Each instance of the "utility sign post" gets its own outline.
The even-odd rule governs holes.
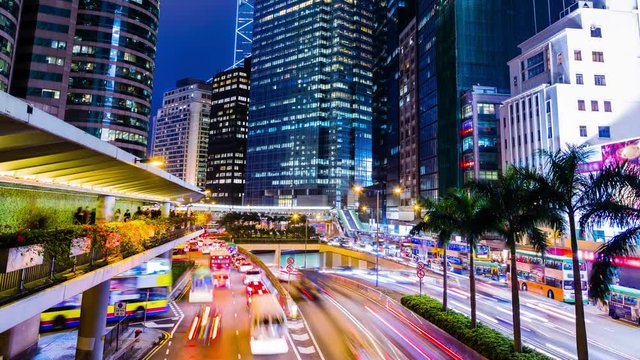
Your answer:
[[[291,286],[290,283],[290,276],[293,271],[293,266],[295,259],[292,257],[288,257],[287,260],[287,267],[286,267],[288,275],[288,283],[289,293],[290,291]]]
[[[416,274],[419,279],[420,297],[422,294],[422,286],[423,278],[424,278],[426,274],[425,269],[425,264],[422,262],[418,262],[418,268]]]
[[[116,302],[114,305],[114,316],[117,317],[122,317],[126,316],[126,303],[121,301],[120,302]]]

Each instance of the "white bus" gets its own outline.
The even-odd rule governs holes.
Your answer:
[[[208,268],[204,267],[200,267],[193,272],[191,287],[189,294],[189,302],[194,303],[213,302],[214,298],[214,287],[213,278],[211,272]]]
[[[258,296],[253,299],[250,312],[251,316],[250,345],[252,354],[256,355],[267,354],[265,355],[276,354],[282,354],[288,352],[286,320],[285,314],[282,308],[273,296]]]

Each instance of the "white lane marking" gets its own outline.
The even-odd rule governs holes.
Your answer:
[[[238,337],[239,333],[239,330],[236,330],[236,334]]]
[[[170,351],[170,349],[167,349],[166,351],[166,355],[168,355]]]
[[[310,354],[315,353],[315,350],[313,346],[308,346],[310,347],[297,347],[298,351],[303,354]]]
[[[316,348],[321,359],[321,360],[325,360],[325,359],[321,350],[317,343],[312,331],[311,331],[305,318],[301,311],[299,309],[299,315],[300,315],[307,330]]]
[[[174,306],[178,311],[180,317],[178,321],[175,323],[173,328],[170,333],[170,338],[172,338],[175,332],[180,324],[184,318],[184,314],[177,304],[173,301],[172,301],[169,303],[174,305]]]
[[[292,339],[289,333],[287,332],[286,331],[286,335],[289,342],[290,343],[294,353],[295,354],[297,359],[300,360],[302,360],[300,355],[297,350],[295,344],[294,344]]]
[[[309,340],[309,335],[306,333],[299,335],[295,334],[291,334],[292,338],[297,341],[305,341]]]
[[[169,348],[172,344],[172,341],[169,341],[168,344]]]
[[[301,322],[294,323],[290,321],[288,322],[287,323],[287,327],[290,329],[296,330],[301,329],[304,327],[304,324]]]
[[[241,354],[239,352],[237,355],[238,360],[242,359],[241,358]]]
[[[546,347],[558,352],[572,359],[578,359],[576,355],[565,350],[552,344],[546,343],[545,344]]]

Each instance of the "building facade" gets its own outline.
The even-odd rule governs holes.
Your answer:
[[[24,3],[16,54],[16,70],[12,79],[11,93],[26,99],[46,111],[96,136],[140,157],[145,157],[148,137],[148,123],[151,112],[151,102],[158,24],[159,4],[157,0],[132,1],[122,0],[78,1],[37,0]]]
[[[509,61],[512,95],[501,108],[501,140],[503,169],[511,165],[542,168],[539,150],[556,151],[569,144],[588,144],[594,146],[640,137],[637,115],[640,111],[640,87],[630,85],[640,82],[640,62],[637,56],[640,52],[640,31],[637,6],[622,2],[610,1],[598,3],[584,2],[591,6],[569,8],[562,19],[520,45],[521,54]]]
[[[211,120],[209,134],[206,187],[213,202],[226,205],[242,205],[244,194],[248,113],[249,109],[249,97],[250,87],[249,82],[250,60],[246,59],[243,66],[225,71],[218,74],[213,78],[212,87],[212,97]]]
[[[20,0],[5,0],[0,3],[0,91],[8,92],[13,70],[15,51],[17,40],[22,1]]]
[[[253,32],[254,0],[237,0],[237,5],[235,27],[234,50],[233,63],[232,67],[242,67],[245,59],[251,57],[251,52]]]
[[[356,2],[341,0],[331,2],[294,0],[285,4],[264,0],[255,2],[247,157],[247,169],[245,189],[245,204],[255,204],[289,206],[294,205],[342,205],[352,184],[370,185],[371,181],[372,161],[371,149],[372,85],[372,43],[373,3],[368,0]]]
[[[423,197],[436,198],[449,188],[462,185],[464,169],[459,166],[461,151],[460,134],[462,96],[475,85],[495,87],[499,93],[507,93],[509,89],[509,74],[504,64],[517,54],[517,45],[556,20],[562,8],[562,2],[528,2],[505,0],[487,2],[482,0],[456,1],[421,0],[418,4],[417,24],[418,28],[418,105],[420,133],[419,149],[420,193]],[[498,14],[511,14],[508,16],[498,16]]]
[[[28,1],[24,3],[20,27],[14,74],[11,89],[12,94],[32,102],[39,108],[59,118],[64,118],[67,104],[69,79],[71,75],[73,41],[78,9],[78,0],[68,2],[42,1]]]
[[[208,141],[208,135],[210,123],[211,99],[211,86],[204,81],[192,79],[184,79],[176,82],[176,89],[164,93],[163,106],[159,109],[156,117],[154,146],[153,155],[163,159],[165,165],[163,170],[187,182],[205,188],[206,176]]]
[[[416,23],[414,18],[400,34],[399,69],[400,74],[399,83],[399,107],[400,113],[399,130],[400,186],[409,196],[400,200],[402,206],[412,205],[411,199],[417,200],[419,195],[418,186],[419,178],[418,155],[418,133],[419,129],[417,107],[417,40]]]
[[[489,87],[473,86],[471,90],[464,93],[461,99],[461,107],[460,142],[462,146],[461,151],[460,166],[463,172],[463,179],[464,183],[480,180],[496,180],[500,169],[500,151],[498,135],[498,111],[502,102],[508,98],[509,94],[500,94],[495,87]]]

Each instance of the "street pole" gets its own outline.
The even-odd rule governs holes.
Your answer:
[[[307,250],[308,232],[308,218],[305,218],[305,237],[304,256],[304,268],[306,271],[307,263]]]
[[[144,313],[144,318],[143,322],[144,326],[143,327],[143,332],[147,325],[146,323],[148,306],[149,296],[149,289],[147,289],[146,295],[146,299]]]
[[[378,257],[379,259],[379,221],[380,215],[379,198],[380,190],[377,190],[376,193],[376,285],[374,286],[378,287],[379,262]]]

